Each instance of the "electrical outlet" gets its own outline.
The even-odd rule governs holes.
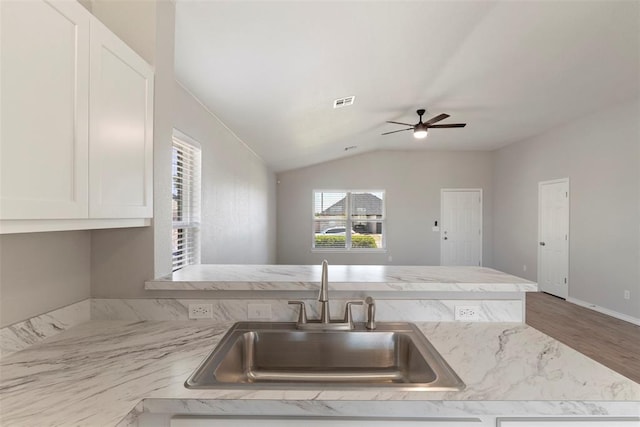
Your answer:
[[[455,306],[455,311],[454,315],[456,320],[461,321],[479,321],[480,307],[478,306]]]
[[[212,304],[189,304],[189,319],[203,319],[212,318]]]
[[[624,299],[629,300],[630,298],[630,292],[629,290],[625,290],[624,293]]]
[[[247,313],[248,320],[272,320],[271,304],[248,304],[248,308]]]

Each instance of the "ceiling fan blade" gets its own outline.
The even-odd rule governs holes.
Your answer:
[[[415,129],[412,127],[410,128],[404,129],[388,132],[380,134],[382,135],[386,135],[399,132],[410,130],[411,130]]]
[[[398,124],[408,126],[414,126],[414,124],[403,123],[401,122],[391,121],[387,121],[387,123]]]
[[[461,128],[466,126],[466,123],[462,124],[450,124],[434,125],[430,125],[427,127],[432,128]]]
[[[432,118],[425,122],[423,123],[427,125],[429,125],[438,122],[447,118],[451,116],[445,113],[443,113],[439,115]]]

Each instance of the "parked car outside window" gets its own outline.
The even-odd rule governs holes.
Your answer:
[[[323,231],[322,234],[333,234],[344,235],[346,234],[345,227],[332,227]],[[354,232],[355,231],[351,230],[351,234],[354,234]]]

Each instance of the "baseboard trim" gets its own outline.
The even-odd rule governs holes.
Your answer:
[[[567,301],[583,307],[588,308],[593,310],[630,323],[640,326],[640,319],[602,307],[597,305],[580,300],[575,298],[569,297]]]

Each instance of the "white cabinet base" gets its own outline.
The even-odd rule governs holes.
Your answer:
[[[147,218],[134,218],[132,219],[95,219],[41,220],[6,220],[0,221],[0,234],[11,234],[37,232],[65,231],[76,230],[84,230],[114,228],[123,228],[151,226],[151,219]]]

